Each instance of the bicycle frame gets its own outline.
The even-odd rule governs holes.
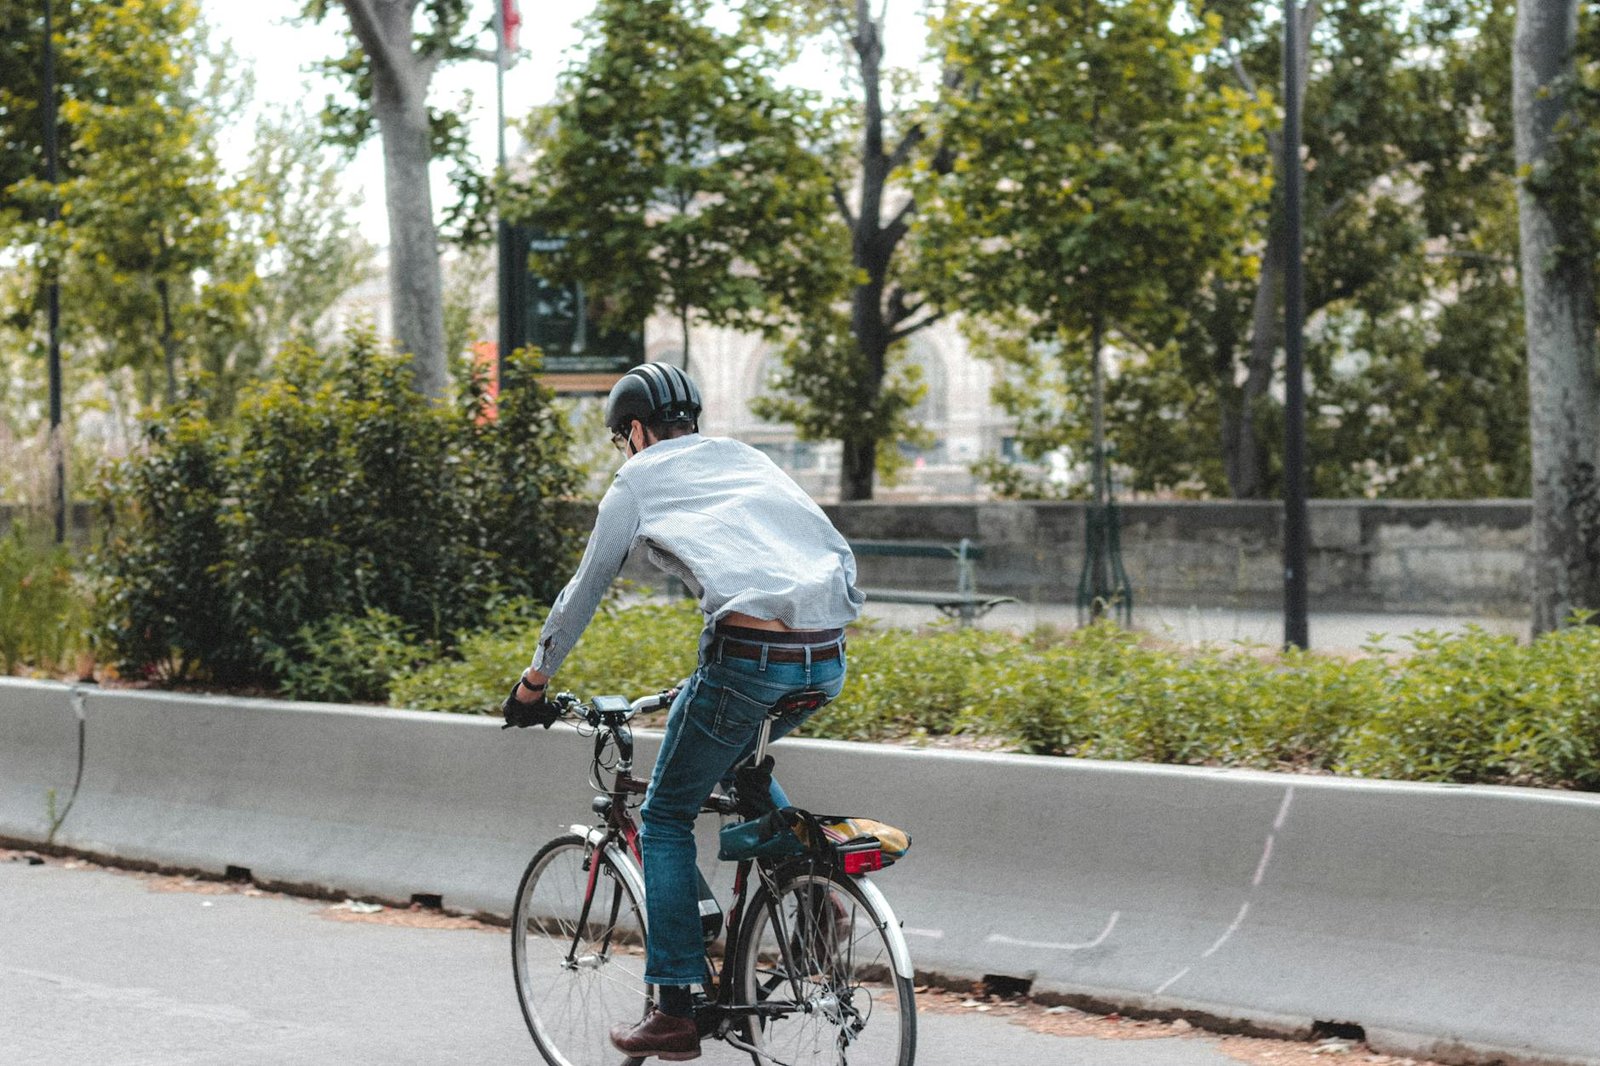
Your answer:
[[[595,826],[572,825],[572,830],[586,838],[591,848],[584,899],[567,962],[575,966],[584,928],[595,902],[601,864],[593,861],[594,854],[612,851],[614,865],[623,854],[635,865],[634,875],[643,864],[639,830],[628,805],[629,797],[645,795],[649,783],[632,776],[634,746],[628,719],[637,711],[661,706],[668,693],[635,701],[625,713],[620,709],[595,714],[594,766],[600,770],[607,747],[615,745],[619,758],[606,791],[595,798],[593,808],[605,821]],[[732,983],[724,979],[729,960],[737,958],[752,867],[764,882],[772,884],[774,871],[752,859],[736,863],[733,898],[725,919],[721,967],[707,950],[706,964],[715,997],[699,1005],[697,1012],[706,1030],[751,1051],[727,1031],[740,1019],[765,1017],[780,1017],[799,1009],[797,1000],[744,1004],[735,1003]],[[702,804],[701,813],[754,816],[748,802],[716,791]],[[773,719],[763,720],[750,762],[758,764],[766,757]],[[786,928],[777,939],[787,971],[793,972]],[[608,929],[615,925],[622,895],[620,886],[613,892]],[[781,928],[785,925],[782,913],[774,912],[773,922]],[[609,950],[609,931],[601,946],[602,953]]]

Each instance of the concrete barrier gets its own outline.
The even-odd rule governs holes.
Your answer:
[[[31,682],[0,678],[0,837],[46,841],[71,800],[79,759],[79,721],[74,709],[74,689],[66,685]]]
[[[788,740],[779,747],[780,776],[796,799],[833,812],[870,814],[906,827],[916,839],[910,858],[877,878],[901,917],[919,970],[967,978],[997,975],[1030,980],[1035,990],[1148,1010],[1188,1013],[1276,1030],[1308,1033],[1316,1022],[1361,1025],[1376,1048],[1465,1062],[1600,1063],[1600,798],[1516,789],[1443,787]],[[538,844],[572,822],[587,821],[588,741],[569,730],[501,732],[493,721],[395,711],[93,690],[84,697],[88,745],[83,787],[55,840],[81,850],[207,871],[243,866],[256,878],[400,900],[437,894],[448,907],[506,914],[521,869]],[[36,840],[39,823],[14,816],[75,761],[75,722],[64,686],[0,684],[0,817],[4,835]],[[659,738],[640,734],[640,767],[650,765]]]

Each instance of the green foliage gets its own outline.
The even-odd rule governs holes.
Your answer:
[[[561,282],[580,282],[598,299],[608,325],[632,330],[656,311],[669,312],[682,323],[686,351],[691,317],[713,325],[771,330],[841,294],[847,270],[841,257],[848,246],[835,221],[826,171],[809,147],[822,136],[819,110],[809,94],[775,85],[765,68],[774,58],[749,38],[711,28],[708,0],[602,0],[587,26],[597,45],[563,74],[558,103],[532,121],[533,171],[514,193],[508,214],[542,232],[571,237],[558,251],[534,255],[539,272]]]
[[[404,11],[403,31],[387,37],[392,54],[377,61],[377,69],[350,21],[345,19],[344,54],[325,59],[316,66],[332,81],[342,84],[344,92],[326,96],[320,117],[326,142],[351,154],[378,131],[378,117],[374,107],[374,88],[381,77],[404,80],[407,90],[426,96],[432,76],[440,65],[482,58],[483,39],[493,23],[476,16],[468,0],[401,0]],[[445,238],[465,244],[483,244],[493,239],[489,187],[484,167],[470,147],[466,116],[473,99],[468,92],[451,107],[419,105],[417,111],[427,126],[426,136],[431,158],[447,163],[456,199],[445,208]],[[302,0],[301,21],[318,25],[344,4],[342,0]],[[420,27],[414,26],[417,8],[424,13]],[[385,32],[394,20],[382,19]]]
[[[1340,658],[1246,646],[1174,648],[1105,623],[1068,633],[1046,630],[1027,636],[941,626],[913,632],[862,624],[848,640],[849,674],[843,695],[805,724],[802,735],[853,740],[918,740],[965,732],[982,744],[1044,755],[1361,775],[1406,780],[1518,784],[1600,790],[1600,626],[1574,625],[1526,645],[1478,631],[1452,636],[1417,634],[1403,658],[1374,645],[1364,657]],[[558,686],[586,697],[607,692],[636,696],[673,682],[691,672],[701,619],[691,603],[610,609],[599,615],[559,675]],[[457,657],[399,677],[390,691],[394,705],[466,713],[491,713],[529,653],[540,619],[524,612],[464,638]]]
[[[801,440],[818,441],[836,440],[873,446],[877,473],[890,481],[904,461],[901,443],[926,446],[933,442],[929,433],[913,421],[913,412],[927,391],[917,366],[906,359],[906,344],[897,344],[887,349],[883,377],[874,385],[874,370],[851,331],[848,315],[835,311],[821,311],[804,321],[780,350],[778,371],[749,405],[752,412],[762,419],[792,424]]]
[[[617,693],[631,698],[673,685],[693,672],[702,616],[691,601],[680,601],[665,605],[644,605],[624,609],[602,608],[560,671],[556,687],[585,697]],[[456,657],[434,663],[397,680],[391,691],[391,703],[401,707],[462,713],[485,713],[499,706],[512,682],[529,661],[543,611],[506,614],[486,628],[462,637]]]
[[[848,639],[848,680],[845,692],[806,723],[804,735],[856,740],[949,734],[961,728],[964,714],[985,696],[985,684],[994,676],[994,659],[1016,649],[1014,638],[973,629],[938,628],[933,634],[885,627],[881,629],[859,629]]]
[[[971,312],[1004,314],[1021,305],[1035,316],[1038,336],[1083,338],[1096,320],[1162,345],[1174,330],[1173,311],[1213,275],[1249,275],[1252,265],[1242,251],[1250,215],[1266,194],[1260,137],[1266,111],[1237,89],[1202,92],[1201,59],[1220,43],[1215,24],[1187,33],[1173,29],[1172,5],[1164,0],[1035,3],[985,0],[953,5],[939,27],[948,60],[961,76],[946,98],[939,134],[956,161],[948,175],[930,174],[925,224],[951,293]]]
[[[1,2],[0,125],[0,251],[8,265],[0,286],[0,451],[35,435],[45,412],[46,285],[53,276],[61,282],[64,430],[70,486],[85,495],[100,457],[125,451],[140,410],[170,400],[204,378],[205,415],[226,418],[246,380],[287,340],[311,340],[333,299],[360,280],[370,252],[354,234],[334,169],[292,114],[258,122],[248,163],[230,175],[218,157],[218,132],[241,115],[248,79],[233,56],[209,43],[198,4],[185,0],[130,3],[63,2],[54,4],[62,168],[54,189],[44,179],[37,96],[42,57],[40,5]],[[13,470],[0,491],[21,496]],[[51,206],[62,212],[56,225],[46,223]]]
[[[68,656],[83,646],[88,611],[84,592],[75,577],[72,555],[64,548],[41,545],[27,535],[20,521],[0,538],[0,673],[10,674],[26,663],[49,671],[63,666]]]
[[[226,592],[222,567],[227,548],[221,517],[227,492],[226,443],[223,434],[190,403],[178,405],[150,424],[144,455],[110,468],[101,486],[101,501],[108,525],[104,546],[92,562],[97,573],[96,624],[102,643],[125,676],[186,677],[202,667],[215,677],[230,678],[246,672],[253,658],[249,637]]]
[[[479,378],[457,409],[428,403],[413,390],[406,360],[380,350],[370,332],[357,331],[329,358],[304,347],[284,350],[268,379],[246,396],[233,423],[218,427],[188,408],[152,424],[148,449],[117,469],[108,495],[122,511],[101,559],[103,629],[124,670],[179,677],[197,674],[228,680],[269,677],[304,644],[304,627],[379,610],[398,620],[412,641],[446,641],[481,622],[494,602],[509,595],[552,599],[575,554],[574,534],[556,525],[552,504],[576,487],[560,416],[536,382],[537,356],[523,351],[508,356],[498,412],[492,416]]]
[[[1526,385],[1511,166],[1509,55],[1513,5],[1509,0],[1398,2],[1331,1],[1317,5],[1304,107],[1306,284],[1309,432],[1314,496],[1515,496],[1527,493]],[[1204,284],[1182,284],[1186,271],[1156,270],[1171,292],[1170,329],[1107,318],[1114,371],[1107,385],[1107,421],[1123,482],[1135,491],[1204,495],[1277,493],[1282,432],[1279,303],[1282,278],[1271,262],[1281,251],[1280,199],[1255,202],[1236,252],[1261,257],[1261,271],[1220,272]],[[977,325],[990,334],[978,343],[996,356],[1000,402],[1019,422],[1018,445],[1030,458],[1060,448],[1069,467],[1084,462],[1089,432],[1081,334],[1017,346],[1044,318],[998,312]],[[1248,97],[1247,112],[1272,103],[1264,90],[1281,79],[1281,23],[1274,5],[1219,0],[1203,5],[1217,32],[1200,68],[1201,98]],[[1038,495],[1054,491],[1027,470],[990,462],[984,473],[1007,495]],[[1273,118],[1259,125],[1255,159],[1240,157],[1245,173],[1280,166],[1280,123]],[[1046,261],[1056,251],[1040,243],[1026,263]],[[1233,218],[1203,203],[1199,217]],[[1242,473],[1258,453],[1261,477]],[[1127,220],[1102,211],[1106,228]],[[958,170],[944,181],[953,186],[967,180]],[[1009,98],[1011,87],[996,85],[997,99]],[[1161,106],[1163,122],[1181,112]],[[996,163],[987,179],[1011,170]]]
[[[410,634],[399,618],[374,608],[359,617],[337,616],[299,628],[288,647],[270,647],[264,659],[277,676],[282,694],[290,699],[345,703],[358,702],[385,703],[394,677],[418,666],[428,658],[426,650],[413,644]]]
[[[1425,633],[1414,638],[1415,651],[1404,674],[1391,679],[1386,701],[1353,733],[1340,769],[1365,776],[1445,781],[1521,784],[1566,784],[1592,789],[1600,786],[1600,629],[1593,625],[1576,625],[1539,637],[1532,646],[1520,646],[1512,638],[1476,632],[1454,638]]]
[[[1267,108],[1235,86],[1206,87],[1203,58],[1219,48],[1220,30],[1214,19],[1189,32],[1176,29],[1169,2],[1024,3],[988,0],[951,6],[938,31],[956,78],[949,79],[938,136],[955,161],[946,174],[927,167],[920,176],[921,226],[942,299],[991,320],[998,342],[985,346],[1003,371],[996,399],[1018,420],[1018,442],[1031,459],[1065,446],[1076,464],[1089,454],[1086,394],[1093,335],[1103,329],[1118,358],[1120,395],[1108,395],[1108,419],[1142,488],[1170,488],[1191,474],[1167,460],[1174,436],[1192,437],[1193,389],[1175,388],[1185,310],[1214,285],[1254,277],[1249,235],[1268,193],[1262,137]],[[1036,492],[997,471],[1014,491]]]
[[[1528,175],[1529,186],[1552,208],[1560,227],[1560,254],[1577,259],[1587,259],[1593,267],[1600,268],[1600,1],[1578,0],[1578,41],[1570,87],[1565,85],[1567,110],[1558,128],[1552,160]]]

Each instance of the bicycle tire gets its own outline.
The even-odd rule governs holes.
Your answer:
[[[551,840],[532,858],[519,884],[511,925],[513,968],[519,1004],[536,1046],[550,1066],[615,1066],[621,1056],[609,1042],[611,1026],[643,1018],[652,989],[644,981],[646,930],[642,885],[636,866],[620,863],[614,855],[595,851],[583,836],[573,833]],[[593,901],[586,919],[582,913],[589,882],[588,863],[598,863]]]
[[[896,921],[891,913],[882,913],[851,877],[830,870],[801,864],[777,871],[772,885],[764,884],[755,892],[741,927],[735,984],[743,1003],[755,1004],[793,998],[798,1008],[786,1016],[751,1020],[743,1025],[745,1040],[760,1052],[751,1056],[759,1066],[774,1060],[799,1066],[847,1063],[856,1066],[913,1066],[916,1038],[916,1012],[913,980],[897,971],[888,928]]]

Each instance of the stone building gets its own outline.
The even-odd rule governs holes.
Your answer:
[[[909,357],[920,367],[927,391],[915,415],[933,437],[929,448],[906,448],[908,463],[896,485],[878,484],[876,499],[979,499],[987,493],[969,469],[983,455],[1003,452],[1009,444],[1010,421],[991,400],[992,368],[971,356],[957,329],[942,321],[908,339]],[[702,389],[708,413],[701,423],[706,432],[741,439],[767,452],[818,500],[836,500],[840,473],[840,449],[836,442],[814,443],[798,440],[793,427],[762,421],[750,409],[751,401],[765,392],[779,365],[775,348],[758,336],[720,329],[695,329],[691,334],[690,371]],[[683,346],[676,324],[664,321],[647,328],[647,358],[681,364]]]

